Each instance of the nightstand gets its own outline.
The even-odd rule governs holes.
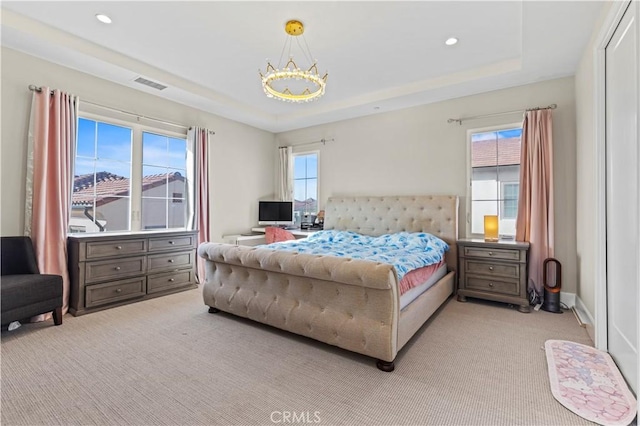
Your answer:
[[[458,249],[458,269],[459,273],[458,290],[458,301],[465,302],[467,297],[479,298],[518,305],[518,311],[525,313],[531,312],[527,292],[527,263],[529,243],[524,242],[506,241],[488,242],[481,239],[463,239],[457,241]]]

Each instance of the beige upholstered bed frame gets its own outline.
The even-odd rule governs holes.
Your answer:
[[[204,303],[210,307],[210,312],[223,311],[247,318],[378,359],[378,369],[393,371],[393,362],[398,352],[422,325],[454,291],[457,260],[456,249],[458,200],[456,196],[398,196],[394,197],[333,197],[328,200],[325,211],[325,229],[346,230],[374,236],[403,231],[432,233],[447,242],[451,248],[446,256],[448,273],[401,311],[396,271],[392,266],[368,261],[275,251],[270,249],[207,243],[200,244],[198,254],[206,260],[206,276],[203,291]]]

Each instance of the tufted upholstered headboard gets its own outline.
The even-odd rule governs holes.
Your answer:
[[[456,241],[458,237],[458,197],[442,195],[423,196],[386,196],[330,197],[326,203],[324,229],[346,230],[374,236],[404,231],[409,232],[428,232],[440,238],[449,244],[450,249],[446,256],[449,270],[457,270],[457,250]]]

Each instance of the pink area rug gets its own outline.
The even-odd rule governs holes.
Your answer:
[[[567,341],[557,340],[547,340],[545,346],[552,394],[558,401],[571,411],[588,420],[603,425],[630,425],[636,414],[636,402],[625,381],[609,354],[589,346]]]

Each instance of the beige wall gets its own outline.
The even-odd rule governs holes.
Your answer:
[[[75,94],[88,101],[174,122],[207,127],[216,132],[210,150],[210,195],[212,240],[220,241],[223,234],[245,231],[257,222],[257,200],[274,193],[273,178],[275,163],[273,155],[275,149],[274,134],[264,131],[110,82],[9,49],[2,47],[1,82],[2,95],[0,179],[1,183],[0,235],[21,235],[24,229],[24,206],[26,154],[26,138],[31,97],[31,93],[27,88],[29,84],[58,88]]]
[[[557,103],[559,108],[554,111],[554,133],[556,221],[556,256],[563,264],[564,291],[576,292],[576,162],[574,80],[569,77],[545,82],[354,119],[278,134],[277,144],[296,144],[327,138],[336,140],[325,145],[311,145],[299,150],[320,150],[320,202],[329,196],[351,194],[455,194],[461,197],[460,235],[465,236],[467,161],[466,130],[521,121],[520,114],[469,121],[460,125],[447,123],[448,118],[522,109],[527,107]],[[215,131],[211,153],[211,180],[212,240],[220,241],[223,234],[243,232],[256,223],[257,200],[272,197],[276,162],[274,136],[270,133],[118,85],[8,49],[2,48],[2,107],[1,184],[2,196],[0,231],[2,235],[20,235],[24,227],[24,191],[26,152],[25,146],[30,100],[29,84],[47,85],[78,94],[80,98],[166,120],[209,127]]]
[[[556,256],[563,264],[563,290],[569,293],[576,292],[576,161],[574,80],[572,76],[519,87],[497,91],[396,111],[277,134],[278,145],[297,144],[334,138],[334,142],[301,147],[295,151],[320,150],[320,200],[323,204],[329,196],[351,194],[369,195],[454,194],[461,197],[460,235],[464,237],[466,230],[467,153],[466,130],[522,121],[519,114],[468,121],[460,125],[446,123],[449,118],[516,110],[555,103],[559,106],[554,112],[554,151]]]
[[[595,177],[596,165],[596,135],[595,131],[596,113],[595,96],[596,92],[595,69],[595,59],[596,39],[611,8],[612,3],[607,3],[604,7],[577,69],[575,77],[576,111],[576,138],[577,142],[576,157],[576,170],[577,174],[576,189],[576,208],[577,256],[578,260],[577,269],[577,295],[582,301],[589,314],[594,318],[595,308],[596,243],[593,237],[596,226],[596,217],[595,212],[597,208],[595,189],[596,181]]]

